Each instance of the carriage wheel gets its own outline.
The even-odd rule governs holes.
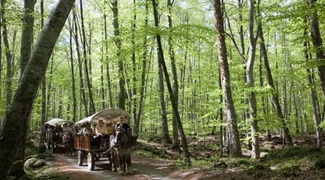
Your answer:
[[[78,166],[82,166],[83,162],[83,153],[80,149],[78,152]]]
[[[88,166],[89,170],[94,170],[95,162],[95,158],[94,153],[90,152],[89,151],[87,158]]]

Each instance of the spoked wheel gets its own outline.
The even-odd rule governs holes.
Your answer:
[[[78,166],[82,166],[83,164],[83,153],[80,149],[78,152]]]
[[[89,170],[94,170],[95,162],[95,158],[94,153],[89,152],[87,158],[88,166]]]

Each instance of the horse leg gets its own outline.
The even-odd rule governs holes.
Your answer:
[[[129,147],[126,153],[126,172],[129,174],[133,173],[132,172],[130,168],[131,168],[131,151]]]
[[[124,174],[125,172],[125,153],[124,149],[119,149],[118,155],[119,167],[119,174]]]
[[[111,156],[112,162],[111,160],[112,171],[118,172],[117,171],[118,161],[117,157],[118,158],[116,153],[114,149],[111,151]]]

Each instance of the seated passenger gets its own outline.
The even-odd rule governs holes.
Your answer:
[[[72,134],[72,130],[68,124],[66,123],[64,123],[62,129],[63,136],[62,137],[62,143],[64,143],[68,141],[69,141],[69,138],[70,140]]]
[[[93,136],[93,131],[90,125],[90,123],[86,123],[82,129],[81,134],[86,135]]]
[[[101,140],[105,137],[103,136],[107,136],[107,129],[105,125],[104,124],[103,120],[99,120],[98,123],[95,128],[95,134],[94,138],[95,144],[98,148],[102,146],[103,145],[103,141]]]
[[[99,120],[98,124],[95,128],[95,136],[103,136],[101,135],[107,134],[107,129],[105,125],[104,127],[104,123],[103,120]]]
[[[110,122],[106,125],[107,130],[107,134],[110,135],[114,135],[115,134],[115,130],[113,126],[113,124],[114,123]]]

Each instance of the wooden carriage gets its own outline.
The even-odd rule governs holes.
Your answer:
[[[62,142],[62,138],[60,134],[56,134],[54,130],[54,128],[57,124],[61,125],[65,123],[68,123],[73,124],[74,122],[72,121],[59,118],[55,118],[48,121],[44,124],[45,130],[45,138],[44,138],[47,149],[51,149],[51,152],[54,153],[55,153]]]
[[[101,154],[107,150],[108,150],[109,146],[103,146],[97,147],[93,145],[94,138],[93,136],[81,134],[80,133],[75,136],[74,141],[74,149],[79,151],[78,152],[78,165],[81,166],[83,165],[83,161],[86,156],[87,158],[87,163],[89,170],[94,170],[95,165],[95,161],[100,159]],[[90,116],[75,123],[75,126],[81,127],[83,124],[90,123],[92,127],[92,129],[94,129],[94,125],[98,124],[98,120],[103,120],[104,124],[111,123],[115,124],[119,118],[119,117],[123,116],[127,119],[129,119],[130,115],[125,111],[121,109],[105,109],[103,110],[98,112]],[[110,143],[105,143],[108,144]]]

